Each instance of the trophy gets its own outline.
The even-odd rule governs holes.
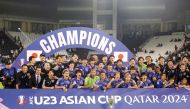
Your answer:
[[[25,96],[24,95],[20,95],[18,98],[19,100],[19,104],[24,104],[24,100]]]
[[[112,98],[108,98],[108,101],[109,109],[114,109],[114,99]]]

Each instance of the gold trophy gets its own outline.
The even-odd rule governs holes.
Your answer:
[[[114,100],[113,98],[112,98],[108,98],[108,101],[109,109],[114,109],[114,103],[115,105]]]

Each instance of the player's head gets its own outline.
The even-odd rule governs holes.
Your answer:
[[[161,75],[161,80],[166,80],[166,75],[167,74],[163,73]]]
[[[147,76],[148,75],[144,74],[142,75],[141,76],[141,81],[143,82],[147,81]]]
[[[120,78],[120,72],[115,72],[115,76],[114,74],[115,80],[119,80]]]
[[[23,73],[27,73],[28,72],[28,68],[27,64],[23,64],[22,67],[22,69],[21,69]]]
[[[107,66],[107,70],[111,71],[113,68],[112,64],[110,63],[108,63]]]
[[[46,62],[46,58],[45,54],[41,53],[43,54],[40,54],[40,61],[44,62],[45,60]]]
[[[29,62],[32,64],[35,64],[36,60],[35,62],[35,57],[34,56],[30,56],[29,58]]]
[[[146,56],[145,58],[147,63],[151,63],[152,61],[152,57],[150,56]]]
[[[56,58],[56,62],[58,63],[62,63],[62,59],[61,55],[57,55]]]
[[[114,59],[115,59],[114,55],[110,55],[109,58],[109,62],[114,63]]]
[[[73,61],[70,61],[68,65],[69,65],[69,68],[74,69],[75,65]]]
[[[184,86],[185,85],[188,83],[188,80],[185,76],[184,78],[182,78],[181,82]]]
[[[44,66],[45,70],[51,70],[51,64],[49,62],[45,62]]]
[[[123,61],[120,59],[118,59],[117,62],[117,66],[121,66],[120,67],[123,65]]]
[[[72,61],[74,62],[78,62],[78,55],[77,54],[73,54],[72,57]]]
[[[101,80],[105,80],[106,78],[106,73],[102,71],[100,73],[100,78]]]
[[[12,64],[10,60],[6,60],[5,65],[6,68],[9,69],[11,68]]]
[[[127,73],[125,75],[125,81],[130,81],[131,79],[131,74]]]
[[[48,73],[48,76],[51,77],[49,78],[54,77],[54,71],[52,70],[51,69]]]
[[[104,66],[103,62],[99,62],[98,64],[98,68],[101,69],[105,68],[104,67]]]
[[[189,60],[187,56],[183,56],[181,60],[182,64],[188,64]]]
[[[180,64],[180,71],[185,72],[186,70],[186,65],[184,64]]]
[[[63,74],[62,72],[63,75],[64,80],[65,79],[69,79],[69,76],[70,74],[68,69],[63,70]]]
[[[158,59],[159,64],[164,64],[165,60],[166,59],[162,56],[161,55]]]
[[[108,58],[107,57],[105,54],[102,58],[103,63],[107,63]]]
[[[83,74],[83,72],[79,69],[78,68],[75,72],[77,78],[81,78],[81,77]]]
[[[96,76],[96,69],[91,69],[90,74],[91,78],[92,77]]]
[[[134,66],[131,66],[130,69],[130,73],[133,74],[137,71],[136,70]]]
[[[171,68],[174,66],[173,59],[172,61],[171,59],[167,61],[167,65],[170,69]]]
[[[83,58],[81,62],[83,65],[87,65],[88,63],[87,59],[85,58]]]
[[[149,64],[147,67],[147,72],[152,72],[153,69],[152,68]]]
[[[36,66],[35,71],[36,69],[35,73],[36,75],[40,75],[41,74],[41,70],[42,70],[40,66]]]
[[[144,63],[144,58],[143,57],[139,57],[138,60],[138,64],[141,65]]]
[[[131,58],[129,63],[131,66],[135,66],[136,62],[134,58]]]

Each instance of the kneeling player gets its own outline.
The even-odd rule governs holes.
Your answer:
[[[120,84],[124,82],[121,78],[120,80],[120,72],[116,72],[115,75],[115,77],[111,79],[111,80],[108,84],[108,88],[117,88],[121,85]]]
[[[55,88],[61,88],[65,91],[67,91],[67,90],[69,87],[71,82],[70,79],[69,74],[69,70],[65,69],[63,72],[63,77],[58,79],[56,83]]]
[[[43,82],[42,88],[45,89],[54,89],[55,88],[55,84],[56,84],[58,78],[55,76],[54,77],[54,73],[51,69],[48,73],[48,77],[45,78]]]
[[[119,86],[122,88],[138,88],[135,81],[132,79],[131,80],[131,76],[128,72],[126,75],[125,73],[125,79],[124,83],[123,83]]]
[[[99,90],[104,90],[104,92],[107,88],[107,83],[108,85],[109,81],[106,76],[106,73],[102,71],[101,73],[100,71],[100,80],[97,81],[95,87],[94,86],[93,90],[101,89]]]
[[[154,86],[151,82],[151,81],[147,79],[147,75],[145,74],[144,73],[141,77],[141,81],[138,81],[137,83],[139,88],[154,88]]]
[[[82,73],[83,74],[81,70],[80,69],[75,71],[76,77],[71,80],[71,83],[70,88],[84,88],[84,78],[82,77]]]

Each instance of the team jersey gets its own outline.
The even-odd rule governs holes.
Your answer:
[[[71,81],[70,80],[66,80],[63,78],[59,78],[56,83],[57,86],[66,86],[64,87],[69,88],[71,83]]]
[[[72,87],[74,88],[78,88],[78,86],[84,86],[84,78],[80,78],[80,80],[76,79],[78,78],[74,78],[71,80],[71,84],[73,84],[75,82],[77,83]]]
[[[119,80],[115,80],[111,82],[111,84],[112,88],[116,88],[116,86],[124,80],[120,79]]]
[[[115,72],[114,70],[110,71],[106,71],[106,75],[109,79],[114,78]]]
[[[128,81],[130,82],[125,82],[120,85],[121,88],[129,88],[129,86],[132,87],[130,86],[135,86],[136,84],[137,83],[133,80]]]
[[[99,86],[99,89],[104,90],[103,87],[106,87],[109,82],[109,80],[105,79],[107,80],[99,80],[95,83]]]
[[[149,80],[148,80],[144,82],[141,81],[138,81],[137,84],[138,86],[139,84],[140,88],[144,88],[145,86],[149,86],[153,85],[151,81]],[[142,82],[142,84],[140,83]]]
[[[91,69],[88,65],[84,66],[82,65],[78,65],[77,68],[78,68],[84,72],[84,75],[82,76],[86,77],[89,73]]]
[[[85,85],[92,87],[95,83],[96,85],[96,82],[100,79],[99,76],[94,76],[96,77],[92,78],[89,76],[88,75],[85,79]]]
[[[154,84],[155,88],[164,88],[165,84],[166,83],[162,80],[160,79],[154,82],[156,83]]]

